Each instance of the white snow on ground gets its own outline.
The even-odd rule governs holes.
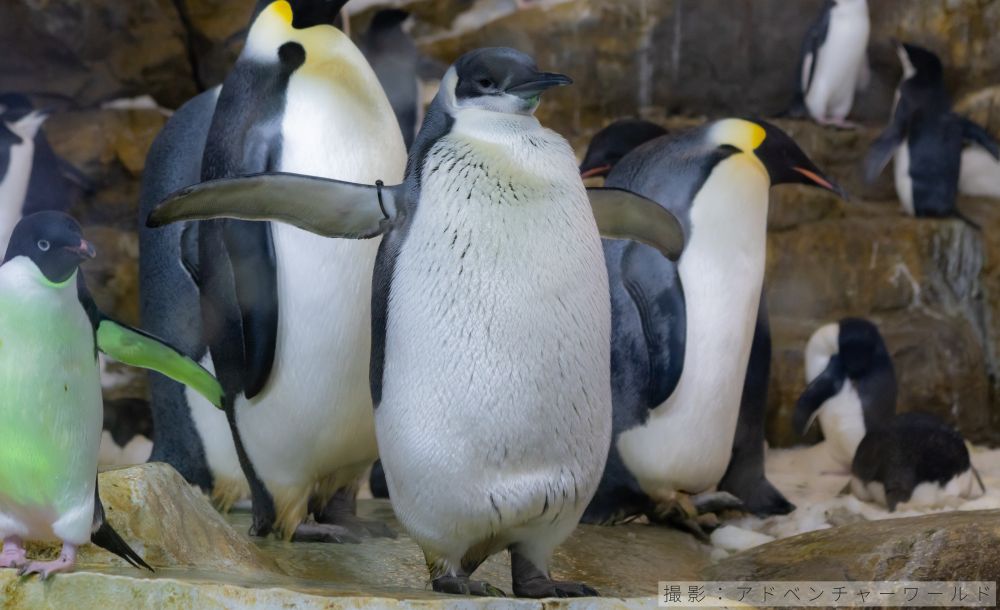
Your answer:
[[[981,495],[976,484],[976,492],[971,499],[956,499],[954,508],[907,510],[899,509],[891,513],[881,506],[861,501],[849,493],[841,494],[851,477],[832,460],[825,442],[813,446],[768,451],[766,463],[767,478],[798,508],[790,514],[762,519],[750,516],[729,520],[711,536],[718,555],[720,551],[736,552],[776,539],[859,521],[909,517],[951,510],[979,510],[1000,508],[1000,449],[990,449],[983,447],[970,447],[971,457],[974,467],[979,471],[987,492]]]

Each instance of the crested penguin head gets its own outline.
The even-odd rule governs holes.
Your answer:
[[[761,120],[729,118],[718,121],[709,128],[707,136],[711,144],[729,151],[733,154],[746,154],[758,160],[768,176],[772,185],[796,183],[819,187],[832,192],[846,199],[846,192],[823,174],[788,134],[776,126]]]
[[[63,213],[54,211],[43,211],[24,217],[13,230],[3,263],[22,256],[26,257],[34,263],[48,281],[55,284],[62,284],[72,277],[82,262],[95,257],[96,253],[93,245],[83,238],[81,226],[71,217]]]
[[[595,134],[591,141],[580,167],[581,177],[586,178],[598,176],[606,176],[621,159],[634,149],[645,143],[668,133],[666,129],[652,122],[638,119],[622,119],[612,123]]]
[[[514,49],[497,47],[476,49],[463,55],[451,66],[443,79],[439,95],[444,95],[444,106],[448,113],[454,115],[461,109],[474,108],[501,113],[527,115],[533,114],[539,103],[541,94],[549,88],[571,84],[572,80],[565,75],[539,71],[535,62],[531,57]]]

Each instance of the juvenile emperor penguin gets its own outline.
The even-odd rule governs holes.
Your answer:
[[[803,110],[818,123],[843,127],[851,125],[845,121],[852,107],[856,90],[866,89],[870,80],[870,71],[867,57],[870,23],[867,0],[827,0],[818,19],[810,27],[803,42],[797,78],[796,96],[793,112],[803,115]]]
[[[393,535],[383,524],[362,521],[354,515],[357,482],[377,456],[372,406],[367,380],[371,343],[371,278],[379,240],[359,241],[329,240],[290,225],[232,220],[199,222],[196,234],[175,237],[181,260],[156,262],[184,267],[199,291],[202,339],[209,352],[197,355],[217,374],[226,392],[226,418],[188,391],[189,415],[200,439],[219,439],[232,433],[233,443],[202,442],[216,500],[225,507],[245,493],[248,482],[253,506],[252,535],[265,536],[272,532],[284,539],[342,542],[370,535]],[[218,94],[204,146],[200,175],[203,181],[275,170],[371,183],[378,179],[401,181],[407,155],[393,111],[371,67],[347,36],[331,24],[345,2],[320,0],[260,1],[243,51]],[[155,422],[155,429],[173,422]],[[188,117],[188,128],[198,117]]]
[[[977,124],[952,112],[950,98],[945,88],[941,61],[934,53],[918,46],[897,42],[897,52],[903,68],[903,77],[897,92],[896,101],[889,124],[871,147],[865,161],[865,177],[870,183],[880,174],[890,159],[894,161],[895,188],[904,211],[913,217],[959,217],[974,225],[963,216],[956,206],[964,147],[966,142],[979,146],[995,160],[1000,159],[1000,148],[990,134]]]
[[[570,147],[562,137],[540,125],[533,115],[544,90],[572,82],[563,75],[539,71],[531,57],[509,48],[486,48],[466,53],[449,69],[413,146],[405,182],[399,186],[363,185],[279,173],[210,182],[181,191],[151,215],[152,224],[222,215],[244,218],[280,218],[324,235],[361,238],[383,235],[373,281],[371,387],[383,467],[396,516],[424,552],[435,591],[491,596],[502,592],[469,576],[491,554],[510,549],[514,594],[531,597],[594,595],[587,585],[552,581],[548,565],[554,549],[572,532],[598,484],[607,455],[611,432],[610,305],[598,227],[613,236],[643,240],[675,258],[682,247],[682,230],[674,217],[654,203],[620,190],[585,191]]]
[[[967,447],[960,433],[935,416],[917,412],[896,414],[897,384],[891,359],[877,327],[867,319],[845,318],[838,323],[822,326],[810,339],[805,353],[808,385],[796,405],[793,424],[802,434],[818,416],[831,456],[852,475],[850,489],[860,500],[877,502],[892,511],[902,504],[907,508],[935,508],[955,505],[960,498],[969,498],[978,490],[985,491],[971,463]]]
[[[25,214],[27,195],[33,167],[36,136],[47,117],[46,113],[35,111],[16,117],[5,107],[0,114],[0,248],[5,250],[11,234],[17,224]]]
[[[112,320],[98,310],[77,268],[96,254],[71,216],[49,210],[24,217],[15,228],[0,268],[0,536],[3,540],[0,567],[19,568],[21,574],[38,573],[42,578],[73,568],[78,547],[89,540],[120,556],[133,566],[150,568],[107,523],[96,484],[103,407],[97,351],[102,351],[124,363],[158,370],[201,391],[213,404],[221,404],[221,387],[207,371],[153,337]],[[61,554],[53,561],[29,561],[23,544],[25,540],[62,542]]]
[[[678,217],[685,229],[686,245],[678,264],[662,260],[643,245],[623,242],[605,244],[605,258],[610,278],[613,321],[612,358],[615,438],[602,483],[585,517],[592,522],[614,522],[642,514],[678,525],[701,537],[705,535],[692,513],[709,511],[725,499],[722,494],[708,494],[686,507],[685,495],[709,492],[720,483],[731,460],[739,417],[745,406],[760,411],[764,406],[743,398],[752,343],[756,333],[765,262],[767,208],[772,184],[805,183],[840,193],[787,134],[767,122],[726,118],[683,133],[654,139],[625,156],[608,175],[606,186],[626,189],[653,199]],[[747,478],[763,488],[762,461],[758,477]],[[751,431],[763,452],[762,430]]]

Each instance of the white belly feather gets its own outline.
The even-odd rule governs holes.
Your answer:
[[[678,385],[667,401],[654,410],[645,424],[622,433],[617,442],[624,462],[646,492],[655,497],[681,491],[698,494],[720,481],[730,457],[763,279],[769,179],[758,161],[739,154],[717,165],[692,204],[690,240],[678,266],[684,291],[687,320],[684,366]]]
[[[862,4],[847,8],[833,7],[827,37],[814,61],[815,68],[811,84],[804,99],[813,118],[822,119],[844,120],[850,112],[860,74],[864,68],[870,25],[866,5]]]
[[[383,398],[376,414],[376,427],[394,507],[402,523],[424,548],[456,564],[470,546],[497,535],[497,544],[528,540],[546,553],[572,531],[600,481],[610,440],[610,310],[607,278],[599,235],[569,147],[562,138],[540,127],[535,119],[463,109],[450,135],[433,147],[425,164],[420,204],[396,263],[389,304]]]
[[[33,139],[25,138],[22,143],[12,146],[10,150],[9,164],[6,173],[0,177],[0,252],[5,252],[11,234],[15,226],[21,218],[33,164],[34,144]]]
[[[904,139],[897,149],[893,159],[894,167],[894,181],[897,195],[905,212],[910,216],[914,216],[915,212],[913,192],[913,182],[910,172],[910,157],[907,140]]]

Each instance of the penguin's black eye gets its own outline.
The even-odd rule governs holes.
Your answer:
[[[50,248],[50,242],[46,240],[42,239],[37,242],[37,245],[38,249],[44,252],[49,250]]]
[[[494,82],[490,79],[481,79],[477,82],[482,88],[486,89],[490,89],[494,87]]]

